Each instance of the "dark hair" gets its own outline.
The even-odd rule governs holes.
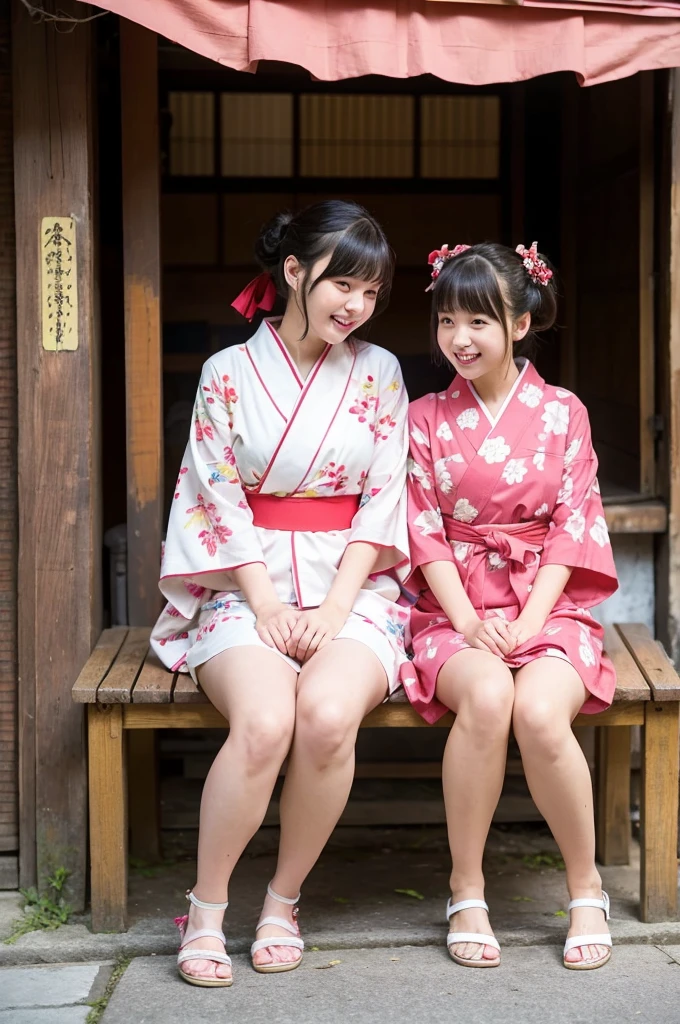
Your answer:
[[[554,325],[557,311],[555,274],[545,286],[532,278],[524,266],[522,257],[514,250],[498,243],[486,242],[474,245],[462,253],[447,260],[435,282],[432,294],[432,313],[431,322],[433,347],[436,355],[441,355],[436,341],[439,313],[459,310],[471,314],[480,313],[502,324],[506,337],[506,353],[513,346],[507,327],[507,319],[515,320],[528,311],[531,315],[530,332],[515,347],[515,355],[533,357],[536,345],[535,333],[547,330]],[[539,254],[541,259],[552,269],[544,256]]]
[[[304,339],[309,331],[307,297],[320,282],[327,278],[350,277],[368,281],[381,281],[374,316],[383,311],[388,302],[394,273],[395,257],[379,224],[364,208],[353,202],[338,200],[327,200],[308,207],[294,215],[287,212],[279,213],[263,228],[255,247],[255,255],[260,266],[271,273],[278,292],[282,297],[287,298],[289,289],[284,273],[284,262],[290,255],[295,256],[307,274],[317,262],[332,253],[328,266],[311,282],[307,276],[300,298],[305,322]]]

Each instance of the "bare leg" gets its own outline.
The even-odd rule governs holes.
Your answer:
[[[453,902],[485,896],[482,857],[492,817],[498,803],[503,783],[514,694],[513,675],[498,657],[482,651],[470,649],[460,651],[448,660],[437,675],[436,697],[457,714],[456,720],[451,730],[444,754],[442,776],[452,862],[451,889]],[[450,931],[491,933],[487,911],[473,908],[456,913],[451,920]],[[499,955],[494,947],[472,943],[453,945],[450,950],[465,959],[497,960]]]
[[[570,898],[601,897],[602,882],[595,863],[595,838],[592,781],[586,760],[570,726],[587,697],[587,691],[575,668],[561,659],[546,657],[530,663],[517,672],[515,683],[516,694],[513,715],[513,728],[521,753],[528,785],[534,801],[550,828],[564,858]],[[579,934],[603,933],[603,912],[593,908],[576,908],[571,913],[569,936]],[[574,948],[566,956],[570,962],[597,960],[606,955],[607,947],[589,945]]]
[[[289,750],[293,735],[297,673],[276,654],[255,646],[232,647],[199,668],[199,682],[213,704],[229,720],[230,730],[228,738],[213,762],[205,783],[201,801],[197,877],[194,893],[202,901],[215,903],[227,901],[230,876],[244,848],[261,825],[281,766]],[[224,911],[207,911],[190,905],[188,929],[220,929]],[[231,976],[231,968],[204,960],[185,961],[182,969],[187,973],[204,978]],[[186,944],[186,948],[223,949],[219,940],[205,937]]]
[[[281,838],[277,868],[271,887],[280,895],[291,898],[296,896],[332,832],[347,802],[354,774],[354,755],[357,731],[364,716],[384,699],[388,690],[385,670],[376,655],[365,645],[355,640],[339,639],[332,642],[312,657],[302,669],[299,678],[294,740],[280,806]],[[300,958],[300,951],[291,947],[264,948],[255,954],[255,963],[289,962]],[[292,921],[292,908],[266,896],[262,916],[275,915]],[[286,935],[281,928],[270,926],[258,930],[257,938]]]

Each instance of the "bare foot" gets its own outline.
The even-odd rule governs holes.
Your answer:
[[[204,980],[229,979],[233,976],[231,966],[204,959],[187,960],[181,964],[181,969],[185,974]],[[188,921],[186,933],[207,928],[214,930],[221,931],[224,911],[208,911],[190,904]],[[206,936],[183,944],[181,948],[185,950],[194,948],[201,949],[209,949],[221,953],[225,952],[225,945],[217,938]]]
[[[450,919],[449,932],[469,932],[493,935],[488,916],[488,912],[481,908],[471,908],[457,912]],[[449,951],[462,959],[477,961],[481,960],[498,962],[500,958],[499,951],[494,947],[489,945],[471,942],[451,944]],[[474,897],[466,896],[452,899],[453,903]]]
[[[273,946],[260,949],[253,956],[253,963],[259,966],[266,966],[296,962],[301,958],[302,954],[300,949],[290,946]],[[297,908],[280,902],[266,894],[260,919],[271,916],[282,918],[296,926]],[[274,925],[268,925],[257,929],[256,934],[256,939],[273,938],[292,938],[292,933]]]
[[[606,921],[604,911],[600,909],[589,907],[578,907],[572,909],[570,913],[571,921],[567,938],[577,935],[595,935],[608,933],[609,929]],[[611,952],[610,947],[597,944],[587,944],[575,947],[565,954],[564,959],[570,963],[592,963],[604,958]],[[599,892],[592,897],[598,899],[602,897]]]

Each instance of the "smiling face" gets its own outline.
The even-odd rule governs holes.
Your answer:
[[[501,371],[508,368],[512,354],[512,347],[508,346],[505,328],[498,322],[487,315],[479,313],[471,313],[460,311],[440,312],[438,316],[437,343],[444,356],[466,380],[475,380],[491,372]]]
[[[374,313],[381,286],[380,280],[369,281],[347,276],[321,277],[329,266],[332,256],[330,255],[312,265],[308,276],[294,256],[287,258],[285,267],[286,279],[291,289],[287,313],[287,317],[297,309],[297,316],[304,328],[304,316],[300,299],[302,293],[306,294],[307,328],[307,338],[333,345],[343,342],[369,320]],[[311,287],[307,287],[307,281],[312,281]]]

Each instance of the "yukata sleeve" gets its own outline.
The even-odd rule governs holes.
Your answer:
[[[370,464],[362,473],[363,478],[360,507],[353,519],[348,543],[365,542],[375,545],[380,550],[372,573],[395,569],[402,577],[407,572],[409,562],[405,486],[408,444],[407,427],[408,398],[398,362],[392,359],[383,376],[384,383],[380,390],[375,423],[373,452]]]
[[[571,410],[567,439],[561,488],[559,492],[541,557],[541,565],[556,564],[572,567],[573,571],[565,589],[567,596],[581,607],[592,607],[600,603],[618,589],[616,571],[597,478],[597,458],[592,445],[590,425],[586,409],[579,401]]]
[[[168,527],[159,586],[164,595],[175,609],[189,618],[194,614],[205,590],[224,590],[233,587],[230,571],[248,564],[265,561],[242,485],[232,446],[231,408],[238,398],[229,379],[221,378],[215,366],[209,361],[204,365],[194,407],[192,428],[175,489]]]
[[[420,590],[427,586],[420,570],[422,565],[437,561],[454,561],[453,551],[446,536],[437,492],[428,421],[420,410],[421,402],[415,402],[409,411],[409,452],[407,482],[407,509],[409,540],[411,559],[411,587]]]

